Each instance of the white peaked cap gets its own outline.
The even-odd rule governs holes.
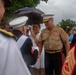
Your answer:
[[[18,17],[9,22],[9,25],[14,28],[20,27],[25,25],[28,19],[28,17],[26,16],[20,16],[22,17]]]
[[[45,22],[52,18],[53,18],[54,15],[52,14],[44,14],[40,15],[43,17],[43,22]]]

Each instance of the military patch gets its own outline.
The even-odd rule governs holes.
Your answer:
[[[59,32],[58,31],[54,31],[53,33],[55,36],[59,36]]]

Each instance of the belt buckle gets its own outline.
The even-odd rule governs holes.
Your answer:
[[[49,53],[53,54],[58,52],[53,51],[55,52],[51,52]]]
[[[61,49],[59,50],[53,51],[49,50],[51,51],[46,50],[46,52],[52,54],[57,53],[61,51]]]
[[[51,52],[50,50],[51,55],[52,54],[60,52],[60,49],[59,51],[55,51]]]

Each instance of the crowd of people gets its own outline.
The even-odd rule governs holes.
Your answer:
[[[75,73],[76,67],[76,34],[76,29],[71,29],[67,32],[60,27],[54,25],[54,20],[53,15],[49,14],[44,14],[40,16],[44,17],[43,18],[43,23],[44,23],[46,28],[41,31],[40,30],[41,27],[39,23],[31,25],[33,26],[28,26],[26,23],[29,18],[27,16],[23,16],[17,17],[12,20],[7,24],[3,27],[5,28],[3,29],[0,28],[0,61],[0,75],[76,75],[76,71]],[[5,11],[4,6],[7,6],[8,1],[7,3],[5,0],[0,0],[0,23],[2,19]],[[64,50],[66,54],[63,53]],[[72,62],[73,64],[69,63]],[[64,46],[65,48],[65,49],[63,48]],[[29,34],[30,31],[30,36]],[[66,57],[63,56],[65,55]],[[70,65],[65,65],[68,64]],[[68,60],[69,58],[69,62]]]

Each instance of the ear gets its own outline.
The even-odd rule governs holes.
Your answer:
[[[24,26],[22,28],[23,30],[23,34],[26,34],[27,28],[28,27]]]

